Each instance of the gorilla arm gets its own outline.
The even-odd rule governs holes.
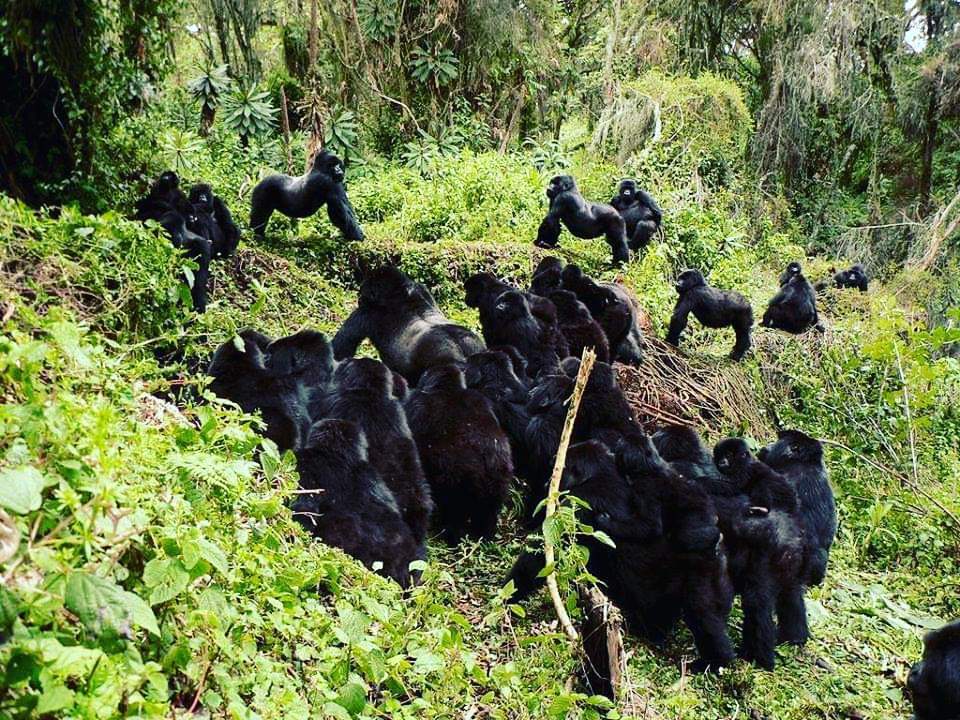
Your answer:
[[[336,360],[340,360],[354,356],[358,347],[370,334],[371,320],[367,311],[359,306],[347,319],[334,337],[331,343]]]
[[[342,184],[338,183],[330,187],[327,197],[327,212],[331,223],[339,229],[347,240],[364,240],[363,232],[358,223],[353,209],[348,199],[345,188]]]

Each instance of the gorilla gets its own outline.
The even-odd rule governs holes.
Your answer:
[[[480,539],[491,539],[495,533],[500,510],[507,493],[513,470],[509,440],[499,425],[490,402],[481,392],[466,387],[463,373],[456,365],[448,364],[428,368],[403,404],[433,496],[443,539],[450,545],[457,545],[465,535]]]
[[[380,566],[379,572],[404,587],[411,585],[410,562],[421,558],[421,544],[417,542],[402,517],[395,497],[370,463],[366,437],[356,424],[345,420],[324,419],[312,426],[304,447],[297,451],[297,464],[301,488],[307,492],[298,494],[293,505],[293,516],[312,534],[331,546],[338,547],[371,569]]]
[[[741,657],[769,671],[775,666],[775,648],[778,642],[802,645],[809,637],[805,605],[803,580],[804,540],[796,493],[784,477],[753,457],[742,439],[733,438],[722,441],[714,449],[714,463],[746,502],[739,505],[729,500],[725,508],[731,515],[720,524],[730,526],[730,570],[735,589],[741,595],[744,615]],[[774,621],[774,615],[779,623],[779,633]]]
[[[307,330],[275,341],[253,330],[245,329],[237,337],[222,344],[215,353],[207,371],[213,379],[209,387],[216,395],[234,402],[245,412],[251,413],[259,410],[266,425],[265,436],[274,441],[280,450],[296,450],[304,445],[311,423],[311,402],[316,394],[323,391],[333,372],[332,349],[323,334]]]
[[[771,299],[760,323],[764,327],[780,329],[793,334],[800,334],[812,327],[822,330],[819,321],[816,306],[814,288],[803,275],[799,263],[794,262],[789,264],[780,278],[781,287],[777,294]]]
[[[662,210],[653,198],[642,189],[637,188],[636,182],[632,179],[625,179],[620,182],[617,195],[612,199],[610,204],[618,211],[625,221],[626,233],[630,250],[639,250],[645,247],[660,228],[662,219]]]
[[[929,633],[924,638],[924,650],[922,659],[912,667],[907,682],[914,709],[914,720],[960,720],[960,621],[955,621]]]
[[[580,193],[572,176],[568,175],[559,175],[552,178],[545,192],[550,202],[548,213],[540,225],[535,243],[538,247],[550,249],[557,247],[562,223],[576,237],[583,239],[593,239],[603,235],[611,248],[614,265],[629,261],[630,255],[626,242],[626,232],[624,220],[617,211],[609,205],[586,201]]]
[[[641,330],[638,323],[639,312],[636,300],[626,288],[618,283],[607,283],[599,284],[583,273],[577,265],[569,264],[562,271],[562,288],[574,293],[580,302],[584,304],[603,329],[608,339],[611,359],[627,364],[637,366],[641,363],[643,342]]]
[[[823,458],[823,447],[819,441],[798,430],[779,431],[777,441],[764,447],[758,454],[758,459],[780,474],[793,486],[799,501],[799,513],[804,534],[805,549],[804,556],[803,581],[808,587],[821,584],[825,578],[830,549],[837,531],[837,514],[834,495],[829,482]]]
[[[192,231],[206,238],[211,243],[211,258],[226,258],[234,253],[240,241],[240,232],[223,200],[214,194],[210,185],[204,182],[190,187],[189,198],[196,221],[191,227]]]
[[[571,396],[575,383],[568,375],[551,375],[543,378],[530,390],[525,410],[529,418],[518,453],[524,460],[518,472],[527,480],[525,496],[524,517],[528,526],[537,524],[543,515],[536,512],[536,508],[546,496],[548,485],[554,466],[567,410],[567,400]]]
[[[530,287],[530,292],[538,296],[547,297],[549,293],[562,288],[562,280],[561,275],[563,268],[563,262],[558,258],[554,256],[545,256],[538,264],[534,271]]]
[[[339,364],[333,374],[332,387],[311,409],[314,417],[345,419],[355,422],[367,438],[371,465],[395,496],[400,512],[419,546],[418,558],[425,557],[424,543],[433,506],[430,490],[423,471],[415,442],[409,428],[404,410],[394,391],[394,374],[381,362],[367,358],[351,358]]]
[[[630,631],[660,645],[681,616],[690,628],[701,656],[696,669],[717,668],[732,662],[733,652],[725,626],[732,602],[732,590],[726,575],[723,553],[718,553],[720,536],[709,500],[701,490],[702,512],[671,513],[662,500],[672,495],[683,496],[683,492],[661,494],[661,482],[670,483],[670,469],[658,459],[648,438],[646,447],[639,445],[615,457],[603,443],[593,440],[573,445],[568,452],[561,487],[588,505],[577,509],[580,522],[606,533],[615,543],[614,549],[590,536],[580,539],[589,551],[588,570],[603,582],[613,602],[623,611]],[[509,575],[515,586],[514,601],[524,598],[543,583],[536,575],[543,566],[543,553],[527,553],[520,557]]]
[[[551,374],[559,371],[560,360],[568,354],[567,343],[556,324],[548,325],[539,321],[532,313],[530,304],[521,291],[511,290],[499,295],[492,305],[485,304],[481,306],[479,316],[484,339],[488,346],[512,345],[526,361],[528,374],[534,378],[543,373]]]
[[[344,323],[331,342],[337,360],[353,356],[362,340],[369,338],[378,351],[384,363],[411,383],[416,383],[427,368],[442,364],[462,362],[470,355],[485,349],[483,341],[468,329],[450,322],[438,308],[429,291],[394,267],[387,265],[373,271],[362,284],[359,291],[358,306]]]
[[[256,238],[262,240],[270,217],[275,210],[289,217],[304,218],[313,215],[326,203],[329,221],[341,231],[347,240],[362,240],[364,236],[347,196],[343,181],[345,175],[342,161],[333,153],[323,150],[314,157],[312,168],[304,175],[297,177],[281,174],[268,175],[252,191],[250,224]]]
[[[556,290],[550,293],[549,298],[556,310],[559,328],[569,347],[569,355],[580,358],[585,348],[592,348],[596,353],[598,362],[610,362],[609,343],[603,328],[594,319],[585,305],[579,301],[574,293],[564,290]]]
[[[858,263],[845,270],[835,273],[833,277],[833,285],[837,288],[856,288],[861,292],[867,292],[869,283],[864,265]],[[827,281],[821,281],[814,287],[818,291],[824,290],[831,284]]]
[[[739,292],[719,290],[708,285],[700,272],[689,268],[680,274],[675,286],[679,296],[670,322],[666,342],[678,347],[681,334],[686,327],[690,312],[705,326],[711,328],[733,327],[737,340],[729,357],[734,360],[741,360],[750,346],[750,333],[753,322],[752,308],[746,299]]]
[[[199,221],[189,200],[180,189],[180,179],[174,171],[164,171],[159,177],[145,197],[137,201],[134,218],[142,223],[152,219],[162,226],[175,247],[183,250],[185,255],[196,262],[198,267],[191,281],[187,280],[190,287],[193,306],[196,311],[202,313],[206,311],[209,266],[212,255],[212,248],[210,239],[190,229],[198,226]]]

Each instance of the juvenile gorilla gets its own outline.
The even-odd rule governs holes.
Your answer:
[[[559,328],[569,347],[569,355],[580,358],[585,348],[592,348],[596,353],[598,362],[610,362],[609,342],[602,327],[594,319],[585,305],[579,301],[574,293],[563,290],[556,290],[550,293],[549,298],[556,309]]]
[[[209,240],[211,244],[211,258],[226,258],[234,253],[240,240],[240,232],[223,200],[214,194],[209,184],[201,183],[191,187],[188,197],[194,211],[195,223],[190,227],[193,231]]]
[[[356,424],[342,420],[321,420],[312,427],[306,445],[296,453],[301,488],[311,492],[298,494],[293,506],[294,517],[312,534],[331,546],[338,547],[372,569],[376,563],[382,563],[380,573],[393,579],[404,588],[410,585],[409,563],[421,558],[421,548],[401,516],[395,497],[369,462],[366,437]]]
[[[681,334],[686,327],[690,312],[705,326],[711,328],[731,327],[735,330],[736,340],[730,359],[740,360],[750,347],[750,333],[753,322],[752,308],[746,299],[739,292],[719,290],[708,285],[699,271],[690,269],[681,273],[676,283],[678,298],[670,323],[666,342],[678,347]]]
[[[561,221],[576,238],[591,239],[604,236],[612,251],[613,261],[616,264],[629,261],[630,255],[626,242],[625,222],[616,209],[609,205],[586,201],[580,193],[572,176],[566,175],[559,175],[552,178],[545,192],[550,201],[548,213],[539,227],[536,245],[542,248],[556,248],[561,230]]]
[[[799,263],[789,263],[780,280],[781,288],[770,301],[761,321],[761,326],[778,329],[794,334],[799,334],[819,324],[814,288],[803,275]]]
[[[730,572],[737,592],[741,595],[744,618],[740,656],[767,670],[774,668],[777,641],[803,645],[809,637],[804,599],[803,572],[804,542],[796,495],[791,486],[781,475],[753,457],[742,439],[727,439],[714,448],[714,461],[720,472],[730,480],[732,488],[748,499],[749,507],[730,502],[726,506],[734,516],[721,523],[731,527],[730,550]],[[779,632],[773,618],[779,622]]]
[[[869,282],[864,266],[858,262],[846,270],[835,273],[833,277],[833,283],[836,288],[856,288],[861,292],[865,292],[868,290]],[[829,282],[824,281],[817,283],[815,289],[821,291],[825,289],[829,286]]]
[[[484,339],[489,346],[512,345],[525,360],[529,375],[534,378],[543,373],[558,373],[561,359],[567,355],[568,349],[566,341],[556,324],[549,325],[540,321],[533,315],[529,302],[521,291],[511,290],[499,295],[492,305],[481,305],[479,316]]]
[[[551,292],[562,288],[562,278],[563,262],[559,258],[552,256],[545,256],[538,264],[534,271],[530,287],[530,292],[538,296],[544,297],[548,297]]]
[[[914,708],[914,720],[960,720],[960,621],[955,621],[927,634],[924,639],[924,650],[922,660],[912,667],[907,682]]]
[[[191,289],[192,302],[195,310],[202,313],[206,310],[208,281],[212,247],[209,239],[191,229],[197,226],[199,221],[190,202],[180,189],[180,179],[174,171],[164,171],[145,197],[137,201],[134,218],[142,222],[149,220],[155,221],[163,227],[175,247],[183,250],[185,255],[195,261],[198,267],[194,274]]]
[[[250,224],[256,237],[262,240],[272,212],[277,211],[289,217],[304,218],[313,215],[326,203],[329,221],[339,229],[347,240],[363,240],[363,234],[347,196],[343,181],[345,175],[342,160],[324,149],[315,156],[311,170],[298,178],[283,174],[268,175],[252,191]]]
[[[778,440],[762,449],[758,456],[759,460],[780,474],[793,486],[799,501],[799,513],[804,534],[804,545],[803,582],[808,586],[820,585],[825,577],[830,550],[837,531],[837,514],[834,495],[829,482],[823,458],[823,448],[819,441],[799,431],[790,430],[778,432]]]
[[[659,229],[662,221],[662,210],[653,198],[643,190],[638,188],[635,181],[631,179],[625,179],[619,184],[618,193],[611,201],[611,205],[618,210],[625,222],[629,248],[633,250],[638,250],[644,248]]]
[[[574,293],[587,308],[600,325],[607,336],[612,360],[636,366],[642,361],[642,349],[643,345],[642,332],[639,325],[639,311],[635,298],[626,288],[617,283],[597,283],[573,263],[565,267],[562,272],[562,288]]]
[[[411,383],[416,383],[426,368],[449,363],[463,362],[469,355],[485,349],[483,342],[470,330],[450,322],[441,312],[427,289],[392,266],[383,266],[370,274],[360,288],[357,308],[347,319],[332,341],[334,353],[338,360],[353,356],[362,341],[368,337],[378,351],[384,363]]]
[[[492,539],[513,472],[509,439],[500,428],[490,403],[481,392],[466,388],[463,373],[454,365],[441,365],[427,370],[403,404],[433,496],[442,536],[449,545],[457,545],[465,535],[481,539]]]
[[[402,516],[408,525],[419,547],[418,557],[425,557],[424,544],[433,507],[430,490],[422,468],[417,448],[407,422],[404,410],[394,391],[394,376],[384,364],[370,358],[351,358],[341,363],[334,372],[331,392],[324,394],[313,410],[314,417],[345,419],[355,422],[367,438],[371,464],[395,496]]]

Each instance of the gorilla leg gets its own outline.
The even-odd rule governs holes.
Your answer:
[[[743,659],[754,663],[764,669],[773,670],[775,663],[776,629],[773,616],[775,590],[771,579],[763,569],[747,579],[747,584],[741,594],[743,614],[743,625],[740,655]]]
[[[475,499],[471,512],[469,533],[471,537],[482,540],[492,539],[495,535],[502,501],[498,498],[486,498],[482,499]]]
[[[791,584],[780,589],[777,600],[777,615],[779,626],[779,632],[778,639],[780,643],[788,643],[802,646],[810,638],[804,601],[804,591],[801,584]]]
[[[736,360],[742,359],[750,347],[751,343],[750,333],[751,329],[751,322],[746,320],[741,320],[736,323],[734,327],[736,338],[735,344],[730,356],[731,359]]]
[[[193,275],[193,284],[191,288],[191,293],[194,309],[200,313],[204,313],[206,309],[207,297],[207,290],[209,278],[209,267],[211,259],[211,246],[209,240],[199,238],[188,241],[185,247],[187,256],[196,261],[198,266]]]
[[[734,652],[727,628],[727,623],[732,603],[733,593],[724,570],[710,583],[705,583],[698,578],[686,589],[684,601],[684,619],[693,636],[699,657],[692,669],[696,672],[702,672],[708,669],[714,670],[730,664],[734,657]]]
[[[648,245],[650,240],[656,232],[656,224],[652,221],[647,220],[643,221],[639,221],[636,226],[632,237],[629,242],[630,249],[635,250],[639,250],[644,248]]]
[[[531,552],[525,551],[518,559],[509,573],[507,581],[513,581],[515,588],[514,594],[510,597],[510,602],[515,603],[522,601],[545,584],[545,579],[539,576],[540,571],[545,567],[545,557],[542,551]]]
[[[623,219],[617,216],[619,223],[614,223],[608,229],[606,233],[606,240],[610,246],[612,251],[612,259],[614,264],[619,264],[629,262],[630,258],[630,253],[627,245],[625,229]]]

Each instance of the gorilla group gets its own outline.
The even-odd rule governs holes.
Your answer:
[[[154,183],[146,196],[137,201],[134,219],[144,222],[150,220],[155,221],[163,227],[174,246],[183,250],[186,255],[197,263],[198,268],[192,280],[191,293],[194,308],[199,312],[204,312],[206,308],[210,261],[214,258],[223,258],[232,255],[239,242],[240,232],[223,200],[214,194],[209,184],[201,183],[191,187],[188,198],[180,188],[180,179],[174,171],[165,171]]]

